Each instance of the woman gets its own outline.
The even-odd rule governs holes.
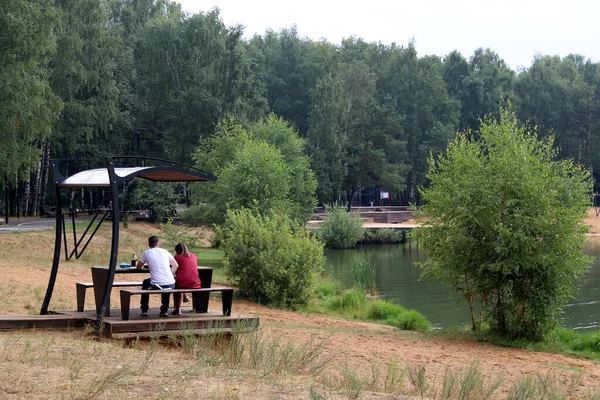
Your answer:
[[[189,251],[186,245],[182,243],[178,243],[175,247],[176,256],[174,257],[180,267],[176,270],[175,281],[175,289],[196,289],[201,288],[201,283],[198,272],[197,263],[197,257]],[[175,308],[172,314],[175,315],[181,315],[181,311],[180,308],[182,300],[182,293],[174,293],[174,304]]]

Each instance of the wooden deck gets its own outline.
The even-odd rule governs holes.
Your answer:
[[[259,317],[232,313],[230,316],[223,316],[221,312],[211,311],[204,313],[192,313],[190,307],[183,307],[181,316],[159,317],[159,307],[150,307],[149,317],[141,317],[138,310],[133,309],[129,320],[123,321],[120,316],[120,309],[111,309],[111,317],[105,318],[101,328],[101,333],[106,336],[115,338],[156,337],[174,335],[193,334],[231,333],[233,330],[250,331],[257,329],[259,324]],[[59,311],[52,315],[0,316],[0,331],[32,329],[62,329],[79,328],[89,324],[95,324],[96,314],[93,310],[81,312],[68,310],[69,311]]]

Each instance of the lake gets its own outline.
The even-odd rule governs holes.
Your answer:
[[[450,294],[450,287],[435,283],[419,282],[420,270],[414,263],[425,259],[414,242],[396,245],[370,245],[355,249],[341,250],[326,250],[327,265],[326,270],[329,275],[343,282],[349,282],[351,265],[355,256],[361,254],[369,258],[377,265],[376,278],[376,287],[382,298],[407,308],[419,311],[437,328],[470,326],[470,320],[466,303],[456,303],[457,297]],[[591,242],[586,250],[587,254],[594,256],[594,263],[580,285],[578,294],[563,310],[561,317],[561,324],[566,327],[576,329],[598,329],[600,322],[600,242]]]

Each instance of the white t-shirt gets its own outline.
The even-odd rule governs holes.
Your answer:
[[[172,255],[167,250],[157,247],[145,250],[140,259],[141,262],[147,264],[149,269],[152,285],[170,285],[175,283],[175,280],[171,271],[170,264],[170,260],[174,259]]]

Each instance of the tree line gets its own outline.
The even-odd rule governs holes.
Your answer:
[[[319,203],[347,202],[376,189],[391,192],[393,204],[420,203],[418,187],[427,184],[427,157],[444,150],[457,130],[472,130],[476,139],[481,115],[498,115],[502,106],[511,101],[519,120],[536,125],[539,138],[554,136],[562,158],[572,158],[595,174],[599,167],[598,149],[600,116],[600,66],[580,54],[564,57],[535,55],[529,68],[513,72],[493,49],[478,49],[467,57],[456,51],[444,56],[419,55],[413,42],[403,45],[368,42],[352,36],[337,44],[300,37],[294,27],[244,39],[242,26],[225,26],[217,9],[194,14],[183,12],[179,4],[168,0],[4,0],[0,4],[0,180],[11,215],[37,215],[42,205],[53,203],[48,174],[50,158],[99,158],[111,155],[138,155],[203,165],[197,154],[211,155],[200,145],[216,145],[214,139],[222,136],[224,120],[232,126],[251,127],[269,120],[288,129],[285,120],[305,142],[304,151],[316,180],[316,193]],[[247,148],[260,154],[260,145]],[[217,169],[228,170],[214,160]]]

